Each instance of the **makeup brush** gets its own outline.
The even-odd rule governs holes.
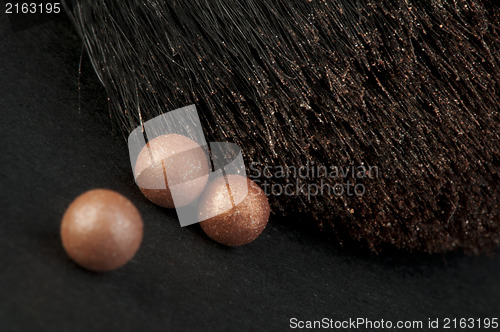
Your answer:
[[[339,1],[293,0],[216,0],[212,1],[184,0],[158,1],[66,0],[65,7],[81,37],[97,74],[108,94],[110,105],[125,135],[155,116],[191,104],[196,104],[207,136],[211,141],[234,142],[242,148],[250,177],[268,190],[273,213],[286,215],[304,213],[321,228],[332,233],[337,241],[356,240],[374,250],[388,246],[434,253],[459,250],[475,253],[491,249],[500,243],[500,146],[500,92],[500,12],[497,2],[474,0]]]

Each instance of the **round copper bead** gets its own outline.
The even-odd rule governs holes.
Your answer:
[[[178,134],[166,134],[158,137],[150,141],[140,152],[136,162],[134,170],[136,178],[136,182],[145,197],[155,204],[167,208],[182,207],[190,204],[199,196],[207,184],[209,171],[209,167],[207,158],[201,146],[189,138]],[[177,195],[175,205],[171,190],[171,186],[175,186]]]
[[[199,211],[200,219],[203,220],[207,215],[212,217],[200,222],[201,227],[208,236],[215,241],[224,245],[234,247],[247,244],[255,240],[262,233],[266,226],[270,215],[270,208],[267,197],[260,187],[254,182],[247,178],[237,175],[228,175],[216,179],[208,185],[200,200]]]
[[[120,194],[110,190],[102,189],[95,189],[87,192],[76,198],[69,206],[63,217],[61,225],[61,235],[63,247],[69,256],[79,265],[89,270],[101,272],[114,270],[124,265],[131,260],[139,248],[143,235],[143,224],[142,219],[136,207],[126,198]]]

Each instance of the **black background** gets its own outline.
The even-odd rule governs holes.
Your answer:
[[[500,317],[500,255],[469,257],[460,253],[438,256],[391,251],[375,255],[351,246],[342,248],[306,224],[274,215],[263,235],[251,245],[235,249],[225,248],[209,240],[197,226],[180,228],[174,212],[156,207],[143,198],[134,183],[125,138],[113,127],[104,90],[93,72],[87,56],[83,56],[81,76],[79,70],[82,44],[63,13],[37,24],[27,24],[5,16],[3,7],[0,19],[0,136],[2,140],[0,186],[1,190],[0,259],[0,331],[10,331],[167,330],[287,330],[291,316],[305,321],[327,317],[341,320],[360,317],[389,320],[422,320],[427,323],[427,318]],[[98,274],[81,269],[66,256],[59,237],[59,225],[65,209],[75,197],[92,188],[106,188],[118,191],[133,201],[141,212],[145,223],[145,236],[139,252],[128,265],[112,273]]]

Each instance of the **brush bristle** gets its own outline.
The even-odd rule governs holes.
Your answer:
[[[270,197],[274,211],[280,213],[306,212],[320,227],[333,231],[339,240],[348,238],[358,240],[374,250],[388,244],[400,248],[438,252],[460,249],[473,253],[489,249],[500,243],[499,169],[500,97],[500,66],[499,11],[497,5],[479,0],[452,1],[438,0],[379,1],[235,0],[200,1],[196,0],[138,1],[68,0],[67,9],[83,39],[93,65],[109,96],[111,107],[125,133],[159,114],[194,103],[198,108],[208,137],[215,141],[231,141],[241,146],[248,165],[254,161],[260,168],[308,164],[332,166],[369,165],[378,167],[380,177],[363,182],[367,192],[362,196],[319,195],[311,198],[301,195]],[[297,179],[273,178],[273,183],[295,183]],[[298,179],[305,185],[319,182],[317,178]],[[338,180],[327,178],[332,186]]]

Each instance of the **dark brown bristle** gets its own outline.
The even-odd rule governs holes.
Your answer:
[[[365,182],[366,194],[361,197],[326,195],[309,198],[301,196],[269,198],[275,213],[304,212],[311,214],[316,222],[337,235],[338,239],[353,238],[373,248],[388,244],[400,248],[438,252],[460,249],[470,252],[486,251],[500,243],[500,146],[500,69],[499,8],[495,1],[466,0],[448,1],[431,0],[383,1],[228,0],[210,1],[183,0],[163,1],[134,1],[68,0],[68,9],[83,39],[95,68],[110,97],[110,104],[125,133],[158,114],[191,104],[197,104],[208,137],[215,141],[231,141],[241,146],[248,165],[255,161],[259,166],[320,165],[367,165],[379,167],[379,177]],[[317,183],[318,179],[303,179],[306,184]],[[273,179],[277,184],[287,180]]]

